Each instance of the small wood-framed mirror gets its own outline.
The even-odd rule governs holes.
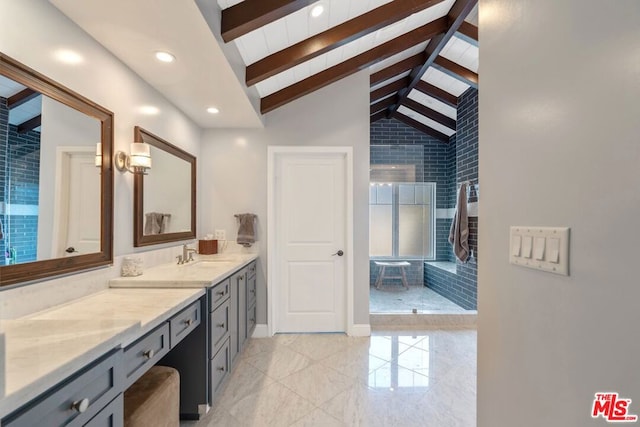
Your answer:
[[[0,52],[0,253],[0,286],[36,281],[55,276],[112,264],[113,256],[113,167],[112,163],[113,139],[113,113],[34,70]]]
[[[140,127],[136,126],[134,130],[134,141],[138,143],[146,143],[150,145],[152,166],[146,175],[136,174],[134,178],[134,246],[138,247],[183,240],[194,239],[196,235],[196,160],[194,156]]]

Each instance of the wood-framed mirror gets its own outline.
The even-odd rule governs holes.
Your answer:
[[[0,164],[0,286],[32,282],[55,276],[112,264],[113,250],[113,113],[97,104],[0,52]]]
[[[136,174],[134,178],[134,246],[138,247],[184,240],[194,239],[196,235],[196,158],[192,155],[146,130],[136,125],[134,129],[134,141],[138,143],[146,143],[150,145],[152,168],[148,170],[147,175]]]

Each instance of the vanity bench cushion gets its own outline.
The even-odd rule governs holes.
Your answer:
[[[179,427],[179,400],[180,392],[178,371],[173,368],[162,366],[154,366],[127,389],[124,394],[124,427]]]

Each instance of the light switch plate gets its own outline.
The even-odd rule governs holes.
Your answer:
[[[542,227],[520,226],[511,226],[510,231],[510,263],[518,266],[540,270],[562,275],[569,275],[569,227]],[[518,254],[513,250],[514,246],[518,244],[520,238],[524,249]],[[543,250],[541,255],[536,253],[536,247],[539,246],[543,238],[546,245],[542,246]],[[525,248],[525,242],[533,242],[533,254]],[[558,247],[556,251],[556,238],[558,243]],[[539,257],[542,259],[534,259]]]
[[[226,240],[226,231],[224,230],[215,230],[214,235],[215,240]]]

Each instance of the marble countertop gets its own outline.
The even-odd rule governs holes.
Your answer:
[[[133,277],[122,277],[110,280],[109,285],[113,288],[197,288],[208,287],[213,285],[237,271],[259,256],[255,254],[218,254],[216,255],[198,255],[195,261],[180,265],[173,263],[165,264],[145,269],[141,276]]]
[[[0,381],[0,419],[64,379],[82,367],[114,348],[124,347],[205,294],[203,289],[109,289],[47,310],[17,319],[0,321],[0,365],[2,377]]]

